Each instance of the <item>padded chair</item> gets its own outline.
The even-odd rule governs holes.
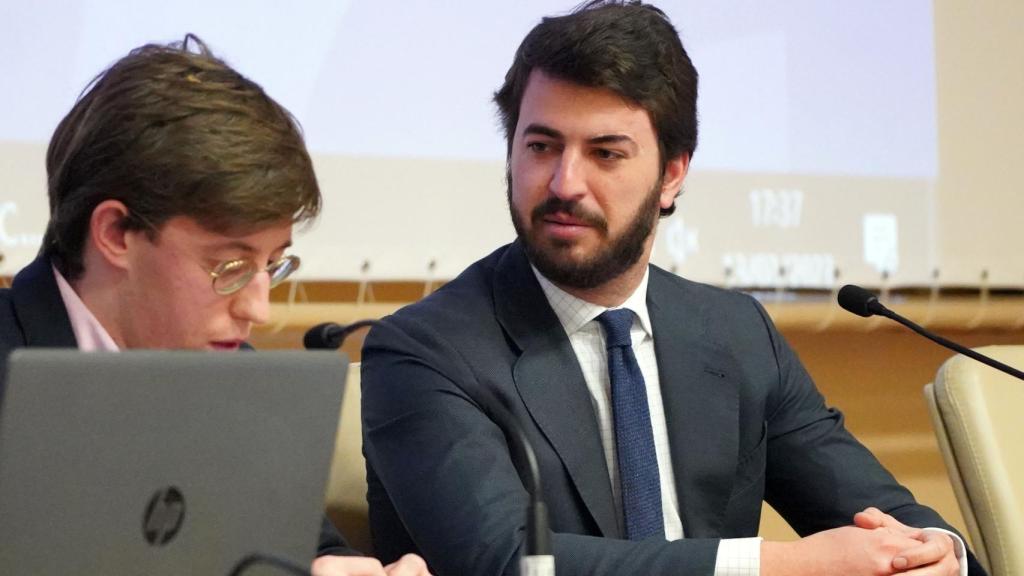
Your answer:
[[[934,383],[924,387],[939,445],[976,555],[991,576],[1024,576],[1024,413],[1024,382],[958,354],[944,363],[939,370]],[[1013,367],[1024,368],[1024,346],[989,346],[977,350]]]
[[[352,363],[349,368],[335,448],[326,494],[326,513],[341,532],[351,547],[367,554],[373,553],[368,521],[367,487],[364,458],[362,452],[361,417],[360,363]]]

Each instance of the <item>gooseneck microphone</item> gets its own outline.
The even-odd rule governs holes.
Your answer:
[[[523,554],[520,560],[519,572],[520,576],[554,576],[555,572],[553,554],[551,548],[547,508],[542,499],[541,477],[534,449],[525,431],[510,409],[485,387],[480,387],[481,396],[479,400],[489,411],[495,423],[502,431],[511,449],[516,455],[515,461],[525,463],[527,484],[526,488],[529,496]],[[306,349],[337,349],[351,333],[361,328],[377,324],[376,320],[366,319],[343,325],[331,322],[321,323],[308,330],[304,336],[303,342]]]
[[[307,331],[304,336],[303,342],[305,349],[335,349],[339,348],[346,338],[355,331],[362,328],[374,325],[376,320],[360,320],[347,325],[343,325],[331,322],[327,322],[316,325]]]
[[[873,315],[880,315],[887,316],[887,313],[892,313],[885,306],[881,304],[876,296],[867,290],[859,286],[848,284],[840,289],[837,298],[839,304],[843,309],[863,317],[869,317]]]
[[[906,318],[890,310],[882,304],[874,294],[867,290],[855,285],[845,285],[838,293],[838,303],[843,309],[863,317],[878,315],[891,319],[907,327],[917,333],[947,348],[1022,380],[1024,380],[1024,372],[937,335],[927,330]]]
[[[554,576],[555,572],[553,551],[551,549],[547,507],[542,498],[541,476],[533,447],[523,428],[512,412],[487,389],[482,386],[483,399],[490,410],[495,422],[503,432],[509,442],[510,448],[516,452],[518,462],[524,462],[527,468],[527,490],[529,497],[527,512],[524,549],[520,561],[519,572],[520,576]]]

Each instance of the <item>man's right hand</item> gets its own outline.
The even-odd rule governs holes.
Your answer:
[[[864,529],[887,528],[917,540],[922,544],[914,548],[904,551],[894,559],[894,567],[902,571],[933,565],[945,565],[945,573],[957,576],[960,572],[960,562],[957,557],[953,539],[944,532],[919,529],[905,525],[889,515],[882,512],[877,508],[871,507],[855,515],[853,524]]]
[[[819,532],[794,542],[763,542],[761,548],[761,576],[888,576],[897,573],[892,564],[895,556],[902,551],[920,545],[919,541],[899,532],[887,528],[867,529],[849,526]],[[920,572],[924,576],[929,572]]]

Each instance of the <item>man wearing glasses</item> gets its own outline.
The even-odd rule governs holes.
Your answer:
[[[295,119],[258,86],[210,54],[201,41],[189,35],[182,44],[143,46],[133,51],[95,79],[55,130],[47,154],[50,218],[39,257],[16,275],[10,290],[0,290],[0,374],[5,374],[7,354],[15,347],[75,347],[85,351],[155,348],[233,351],[243,347],[253,325],[269,319],[269,290],[299,268],[299,258],[287,254],[294,224],[312,219],[320,210],[321,198],[310,159]],[[422,559],[411,555],[385,568],[373,559],[355,557],[326,519],[312,572],[321,575],[427,575]]]

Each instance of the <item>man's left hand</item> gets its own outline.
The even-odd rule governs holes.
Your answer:
[[[885,528],[919,541],[922,544],[904,550],[895,556],[892,562],[893,568],[910,576],[958,576],[960,572],[960,565],[956,555],[953,540],[946,534],[907,526],[876,508],[870,507],[854,516],[854,523],[857,527],[868,529]]]

